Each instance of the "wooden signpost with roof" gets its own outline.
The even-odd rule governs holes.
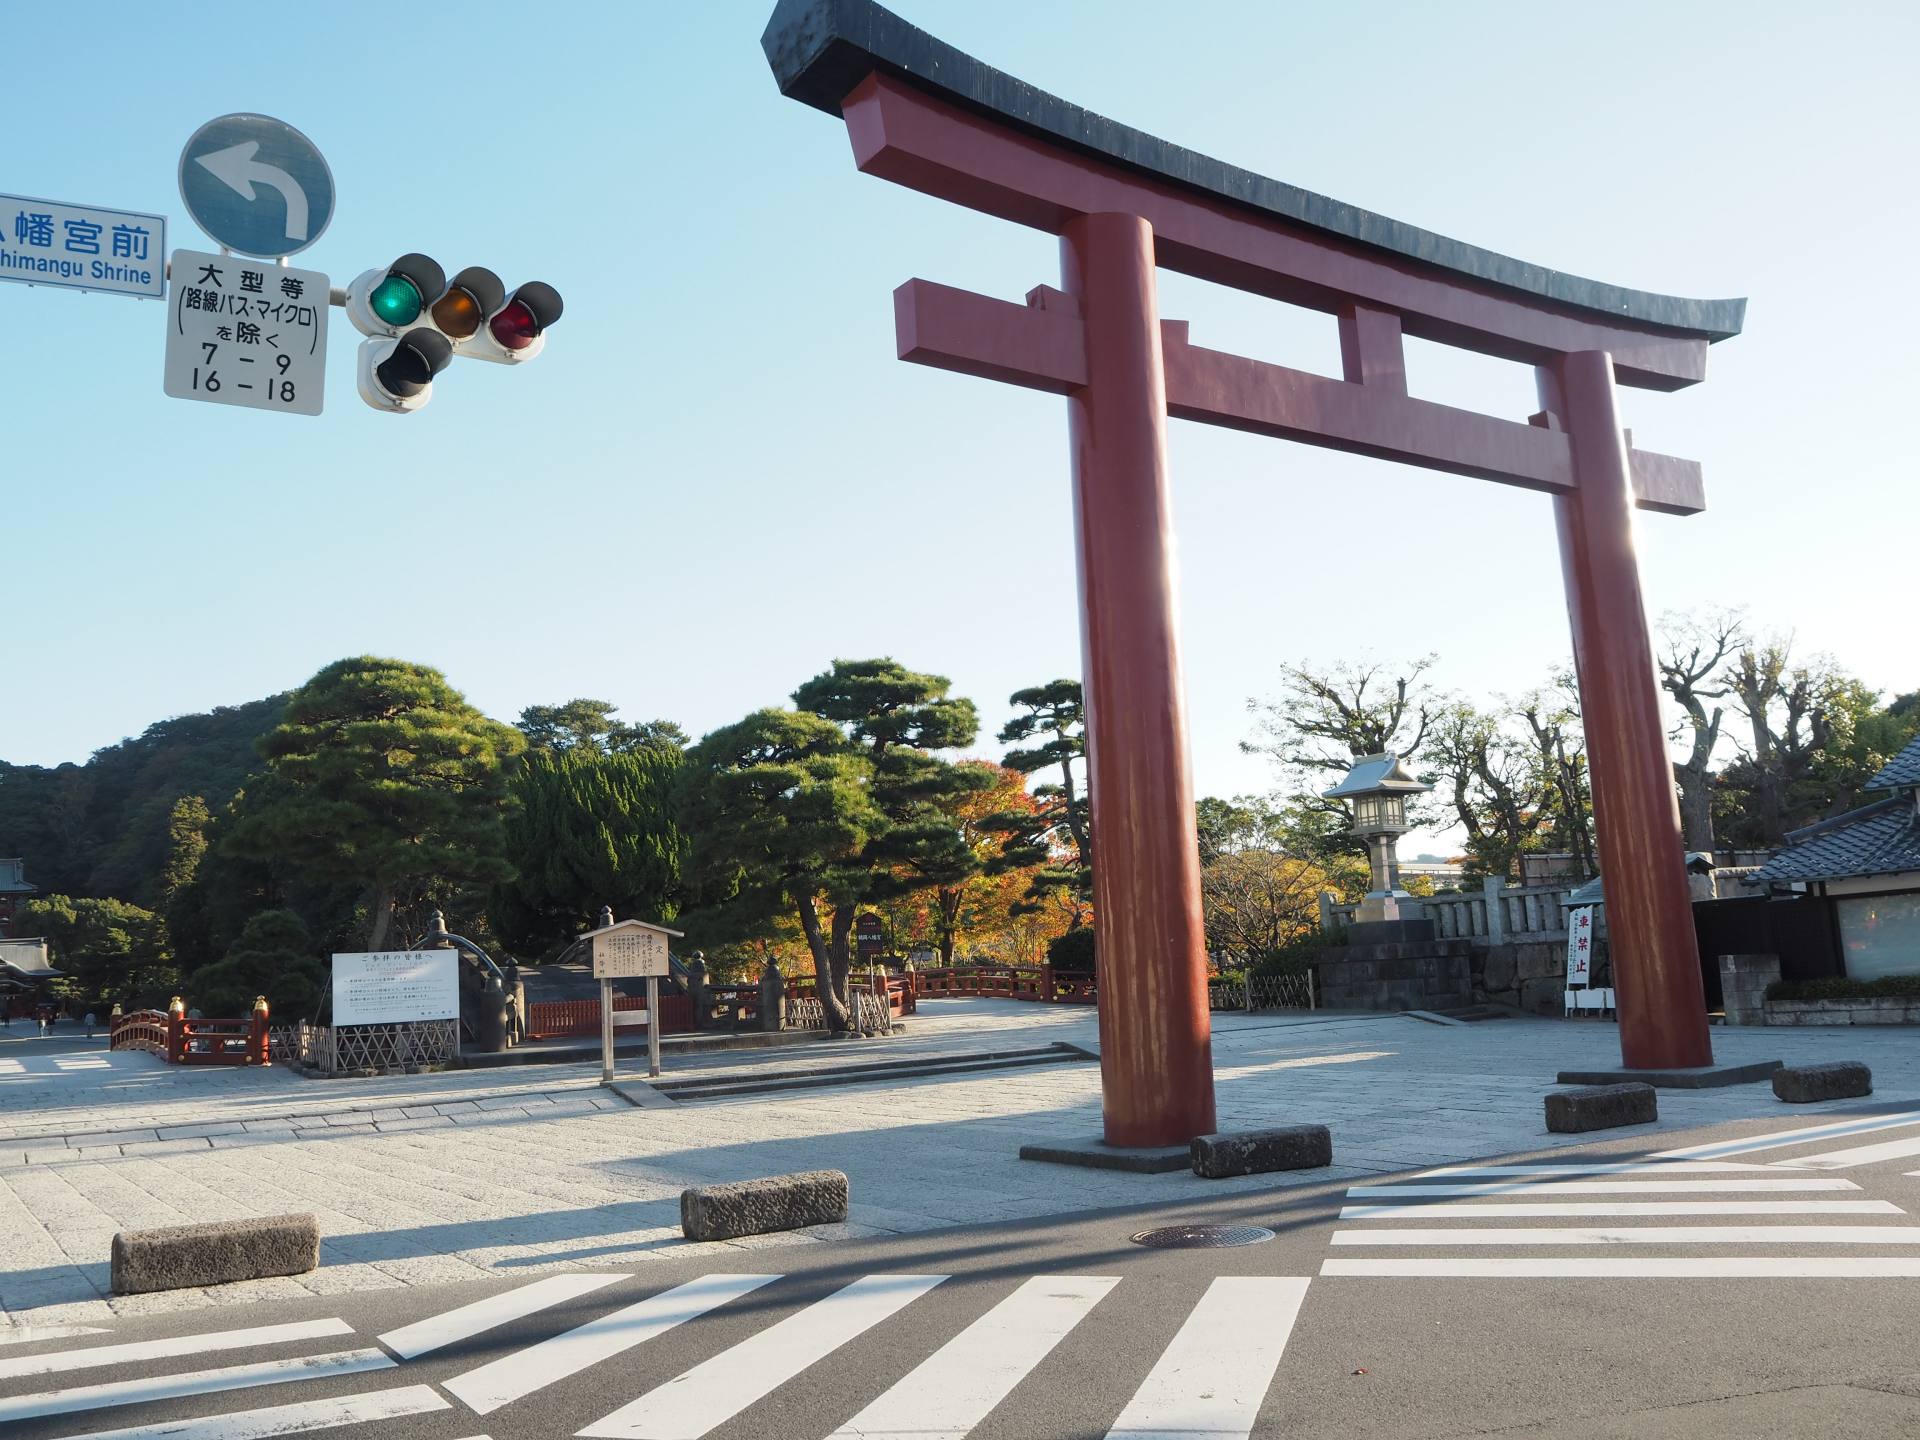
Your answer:
[[[1020,304],[914,278],[893,292],[899,358],[1065,396],[1071,445],[1092,816],[1105,1141],[1112,1145],[1176,1145],[1215,1128],[1208,995],[1176,607],[1166,426],[1169,415],[1498,482],[1549,495],[1559,539],[1616,959],[1623,1062],[1640,1069],[1703,1067],[1712,1060],[1675,795],[1632,540],[1631,507],[1685,515],[1705,507],[1698,464],[1632,447],[1617,409],[1616,384],[1669,392],[1703,380],[1709,344],[1739,333],[1745,301],[1682,299],[1582,279],[1449,239],[1182,149],[1056,98],[933,38],[868,0],[780,0],[761,42],[782,93],[844,121],[858,170],[1060,238],[1061,284],[1036,286]],[[1158,310],[1159,267],[1325,313],[1337,323],[1344,373],[1335,379],[1208,347]],[[1407,392],[1404,334],[1534,366],[1541,407],[1532,417],[1500,417],[1418,399]],[[1619,213],[1618,176],[1593,176],[1595,212]]]
[[[632,1023],[646,1023],[648,1035],[649,1077],[661,1074],[659,1042],[659,979],[670,973],[669,938],[681,938],[683,932],[629,918],[584,933],[580,938],[589,943],[593,977],[599,981],[602,1052],[602,1085],[611,1085],[615,1080],[614,1033],[617,1026]],[[630,1012],[615,1016],[613,980],[645,977],[646,985],[646,1009],[642,1018]]]

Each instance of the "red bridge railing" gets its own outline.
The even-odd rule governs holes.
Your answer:
[[[173,1064],[265,1065],[270,1063],[268,1012],[263,1006],[244,1019],[198,1019],[156,1010],[141,1010],[112,1019],[108,1044],[111,1050],[139,1050],[158,1055]]]
[[[568,1001],[533,1001],[528,1006],[527,1031],[530,1039],[600,1035],[600,1006],[598,1000],[572,1000]],[[694,1029],[691,1000],[683,995],[661,994],[660,999],[660,1025],[662,1034],[687,1032]],[[645,1010],[645,1000],[641,997],[615,996],[614,1013]]]

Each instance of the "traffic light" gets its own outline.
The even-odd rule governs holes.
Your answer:
[[[375,409],[408,414],[425,406],[431,398],[433,380],[451,361],[453,349],[446,337],[430,326],[419,326],[400,336],[366,341],[360,347],[357,371],[357,387],[363,399]]]
[[[365,271],[347,288],[345,309],[353,326],[370,339],[360,347],[359,392],[374,408],[403,414],[421,408],[430,400],[432,379],[457,355],[512,365],[533,359],[544,349],[545,331],[558,321],[564,308],[558,290],[542,281],[526,282],[509,294],[497,274],[482,266],[467,267],[448,281],[442,266],[426,255],[410,252],[383,269]]]

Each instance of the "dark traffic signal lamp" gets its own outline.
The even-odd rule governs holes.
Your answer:
[[[360,348],[357,383],[362,398],[373,408],[396,413],[409,413],[425,406],[431,399],[433,379],[450,363],[454,349],[446,337],[430,326],[419,326],[397,337],[366,341]]]

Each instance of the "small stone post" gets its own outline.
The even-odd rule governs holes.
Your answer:
[[[758,1017],[761,1030],[775,1032],[782,1030],[785,1026],[785,980],[774,959],[770,955],[766,960],[759,983]]]
[[[1483,877],[1483,890],[1486,918],[1487,938],[1490,945],[1504,944],[1506,940],[1504,901],[1505,880],[1496,874]]]

